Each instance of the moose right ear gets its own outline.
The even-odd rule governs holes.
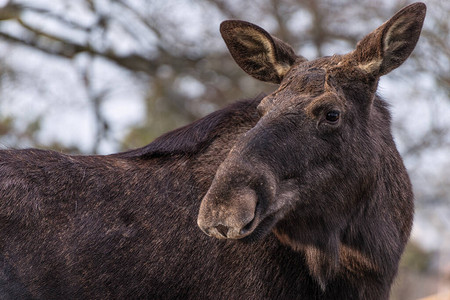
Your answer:
[[[280,83],[287,72],[297,59],[305,59],[296,55],[291,46],[272,36],[263,29],[251,23],[237,20],[223,21],[220,27],[221,34],[232,56],[239,66],[246,72],[257,79],[264,81],[276,83]]]
[[[410,5],[397,12],[393,17],[364,38],[359,42],[355,51],[350,53],[350,57],[354,60],[358,62],[360,68],[374,76],[379,77],[388,73],[399,66],[406,60],[413,50],[419,38],[423,24],[426,12],[426,8],[425,4],[419,2]]]

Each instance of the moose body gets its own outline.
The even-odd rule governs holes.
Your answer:
[[[386,103],[375,94],[379,77],[397,67],[409,56],[419,37],[425,13],[425,5],[418,3],[407,7],[362,40],[352,53],[309,61],[294,54],[292,48],[255,25],[241,21],[227,21],[222,24],[221,32],[233,57],[246,72],[261,80],[280,83],[279,89],[272,94],[236,103],[189,125],[166,134],[142,148],[108,156],[70,156],[55,152],[31,149],[0,151],[0,299],[107,298],[192,299],[387,299],[405,245],[409,236],[413,217],[413,199],[410,182],[391,135],[389,113]]]

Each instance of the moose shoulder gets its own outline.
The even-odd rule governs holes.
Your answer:
[[[413,217],[413,198],[409,179],[391,136],[390,115],[385,103],[376,94],[379,77],[400,66],[408,57],[417,43],[425,15],[425,4],[417,3],[405,8],[359,42],[354,52],[309,61],[295,54],[290,46],[253,24],[242,21],[227,21],[221,24],[221,32],[230,52],[240,67],[255,78],[281,84],[273,94],[235,103],[187,126],[168,133],[143,148],[107,156],[68,156],[56,152],[31,149],[0,151],[0,297],[5,299],[26,298],[139,298],[162,299],[387,299],[405,245],[409,236]]]

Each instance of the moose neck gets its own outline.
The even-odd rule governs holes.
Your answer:
[[[393,241],[399,240],[397,231],[380,233],[379,228],[386,228],[384,224],[379,224],[379,212],[376,207],[370,207],[367,202],[378,202],[370,200],[371,201],[358,201],[362,204],[355,208],[352,213],[353,217],[345,227],[330,228],[325,219],[305,219],[303,213],[296,210],[279,222],[273,231],[280,242],[303,254],[310,273],[323,291],[337,278],[344,278],[352,280],[354,284],[359,284],[363,286],[366,279],[376,276],[382,284],[377,289],[387,289],[382,293],[388,293],[390,284],[396,272],[399,258],[403,249],[400,245],[392,245]],[[376,197],[375,187],[371,190],[360,197]],[[390,251],[396,252],[394,256]],[[373,284],[369,280],[367,284]]]

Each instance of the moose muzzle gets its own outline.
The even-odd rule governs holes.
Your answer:
[[[255,221],[257,204],[257,197],[256,192],[252,189],[247,187],[243,189],[233,190],[234,191],[219,189],[213,184],[201,203],[198,219],[198,226],[208,235],[220,239],[237,239],[242,238],[250,234],[254,230],[253,226],[257,225]]]

